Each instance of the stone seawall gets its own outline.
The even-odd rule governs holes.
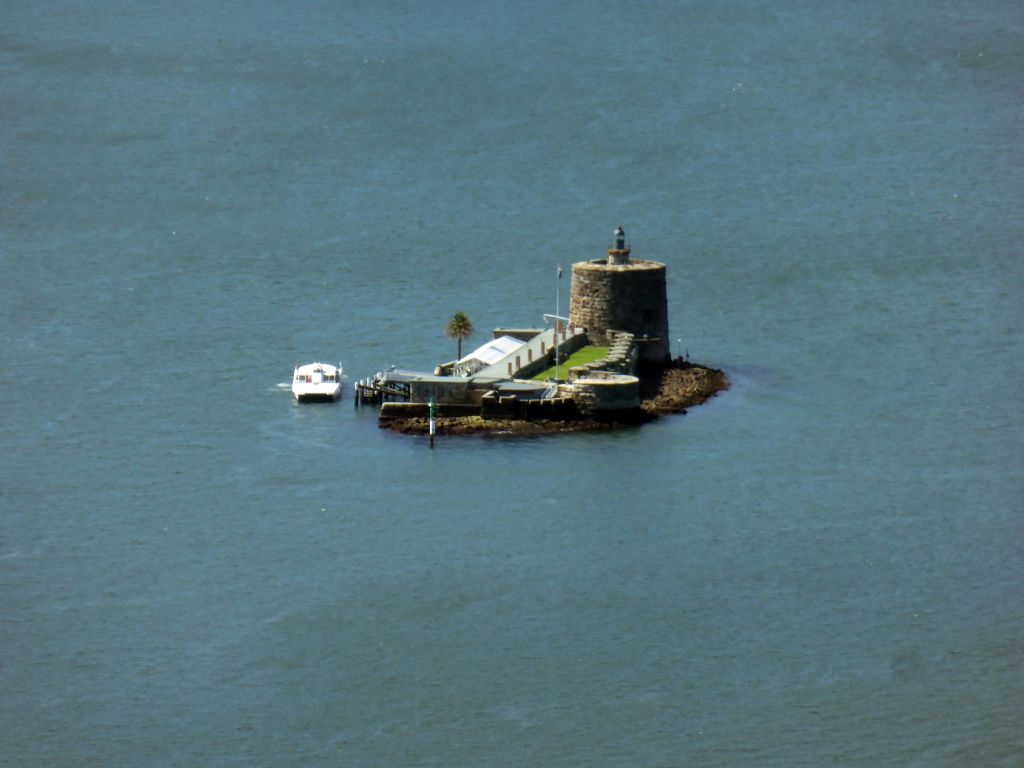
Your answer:
[[[439,435],[473,434],[494,435],[520,434],[527,435],[612,429],[620,426],[638,424],[655,419],[662,415],[686,413],[686,409],[700,404],[729,387],[728,379],[722,371],[677,360],[670,366],[648,367],[640,373],[639,388],[640,406],[625,409],[593,410],[588,414],[583,414],[571,398],[559,398],[553,401],[520,401],[513,403],[511,398],[491,404],[487,418],[480,416],[480,407],[470,407],[460,413],[445,411],[438,415],[437,428]],[[389,406],[407,404],[386,404],[388,408],[381,411],[380,427],[408,434],[428,434],[428,421],[425,407],[394,408]]]
[[[588,414],[603,411],[628,410],[640,407],[639,379],[635,376],[604,371],[595,371],[585,378],[579,378],[574,382],[575,398],[581,411]]]
[[[419,418],[427,418],[429,414],[429,402],[386,402],[381,405],[379,420],[383,422],[392,419]],[[463,417],[479,415],[481,406],[475,404],[439,403],[437,407],[437,416],[452,417]]]

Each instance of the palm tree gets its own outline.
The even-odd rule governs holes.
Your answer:
[[[446,330],[446,335],[457,340],[458,344],[458,349],[457,360],[462,358],[461,348],[463,339],[471,337],[474,332],[473,322],[464,312],[459,311],[454,313],[447,323]]]

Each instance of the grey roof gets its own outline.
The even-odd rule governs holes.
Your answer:
[[[385,372],[384,381],[394,383],[422,383],[448,385],[460,385],[464,386],[468,383],[468,379],[462,377],[444,376],[438,376],[431,374],[401,370],[394,370]]]
[[[547,382],[508,381],[507,381],[505,382],[500,382],[495,385],[495,389],[504,392],[533,392],[546,390],[549,385]]]

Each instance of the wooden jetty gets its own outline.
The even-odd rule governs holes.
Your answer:
[[[410,401],[411,391],[410,384],[406,381],[401,380],[401,376],[394,371],[379,372],[372,376],[354,382],[354,395],[355,407],[365,404],[379,405],[385,402],[406,402]]]

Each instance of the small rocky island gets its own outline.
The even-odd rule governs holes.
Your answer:
[[[687,409],[701,404],[730,386],[723,371],[677,360],[672,366],[648,374],[640,379],[641,399],[637,408],[571,415],[562,419],[485,418],[477,414],[469,415],[437,416],[435,430],[438,435],[499,434],[533,435],[604,430],[645,423],[664,415],[685,413]],[[402,415],[390,411],[379,418],[380,427],[407,434],[429,434],[429,414],[417,415]]]
[[[392,370],[355,383],[356,403],[380,403],[379,426],[404,433],[430,434],[432,421],[435,434],[539,434],[601,430],[643,423],[665,414],[680,414],[730,386],[724,372],[670,357],[665,264],[653,261],[631,259],[631,249],[620,226],[605,258],[573,263],[568,317],[544,315],[549,328],[498,328],[490,342],[458,359],[438,366],[432,373]]]

